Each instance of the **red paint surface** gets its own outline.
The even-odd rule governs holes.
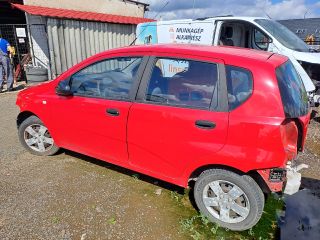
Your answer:
[[[20,107],[21,112],[28,111],[34,113],[45,123],[58,146],[82,153],[103,160],[182,186],[186,187],[190,176],[196,169],[209,165],[220,165],[233,168],[245,172],[275,168],[284,168],[289,157],[284,144],[281,129],[281,125],[285,120],[281,99],[274,68],[287,61],[286,57],[265,52],[226,47],[202,47],[183,45],[156,45],[125,48],[104,52],[88,59],[72,68],[53,81],[22,91],[18,96],[17,103]],[[55,94],[55,88],[60,81],[68,77],[85,66],[105,58],[119,56],[155,56],[182,57],[228,64],[249,69],[253,73],[254,85],[253,94],[244,104],[230,112],[217,112],[133,102],[116,101],[101,99],[78,97],[62,97]],[[194,121],[199,120],[210,120],[216,123],[216,128],[209,130],[200,129],[195,126]],[[309,120],[309,114],[295,120],[300,121],[304,141]],[[106,108],[118,108],[121,114],[118,118],[106,115]],[[41,104],[43,100],[47,101],[46,105]],[[281,189],[280,185],[273,189]]]
[[[266,183],[271,192],[281,192],[283,189],[284,182],[280,181],[281,182],[273,182],[269,180],[270,169],[267,169],[263,170],[257,170],[257,171]]]

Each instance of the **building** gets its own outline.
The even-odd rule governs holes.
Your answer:
[[[135,39],[135,31],[137,23],[152,21],[151,19],[144,18],[145,11],[148,11],[148,5],[137,1],[125,0],[79,0],[75,1],[65,0],[56,0],[52,1],[44,0],[0,0],[6,6],[6,10],[2,12],[1,16],[7,16],[0,20],[0,30],[3,34],[3,28],[12,28],[11,32],[14,36],[11,40],[19,51],[19,62],[20,66],[26,63],[22,61],[28,53],[31,57],[27,69],[33,72],[45,72],[46,78],[53,79],[74,65],[86,58],[105,50],[128,45]],[[30,47],[22,54],[19,46],[26,43]],[[10,17],[13,13],[20,17],[13,20]],[[21,17],[21,13],[25,13],[25,18]],[[11,8],[7,7],[11,4]]]
[[[280,23],[284,25],[297,35],[306,42],[307,38],[313,35],[314,41],[314,45],[320,45],[320,18],[307,18],[305,19],[295,19],[283,20],[279,20]]]

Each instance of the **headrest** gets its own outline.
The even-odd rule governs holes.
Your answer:
[[[155,66],[152,73],[152,78],[157,77],[162,77],[162,73],[161,69],[157,66]]]

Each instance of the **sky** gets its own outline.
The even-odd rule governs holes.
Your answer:
[[[225,15],[244,16],[270,17],[277,20],[282,19],[296,19],[303,18],[320,17],[320,0],[195,0],[195,6],[193,11],[193,0],[140,0],[143,2],[150,4],[150,11],[146,13],[146,17],[150,18],[166,20],[188,18],[195,18],[215,16]],[[169,2],[167,6],[160,12],[159,11],[167,2]]]

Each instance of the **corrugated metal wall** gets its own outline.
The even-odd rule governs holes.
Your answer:
[[[110,23],[92,22],[48,18],[47,21],[49,49],[50,53],[51,71],[51,78],[55,78],[74,65],[87,58],[93,55],[106,50],[118,47],[130,45],[129,44],[134,40],[136,27],[135,25],[115,24]]]

